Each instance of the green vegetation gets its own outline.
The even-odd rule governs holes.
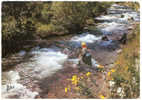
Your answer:
[[[86,30],[85,29],[91,33],[95,33],[95,35],[101,34],[100,30],[96,29],[94,18],[101,15],[106,13],[107,8],[109,8],[112,3],[110,2],[3,2],[2,5],[2,51],[3,57],[9,54],[9,53],[13,53],[23,48],[24,45],[30,43],[26,40],[44,39],[48,39],[49,36],[60,35],[68,34],[81,33]],[[66,65],[68,70],[63,71],[63,74],[57,73],[58,77],[56,75],[55,82],[52,78],[52,82],[47,85],[54,89],[47,92],[48,96],[49,97],[62,95],[62,97],[69,97],[71,94],[71,97],[86,98],[103,98],[101,99],[108,98],[138,98],[140,95],[140,61],[139,63],[140,57],[140,29],[139,25],[131,25],[137,28],[133,31],[129,30],[128,39],[126,45],[121,45],[123,46],[123,50],[119,52],[118,58],[114,64],[113,68],[108,71],[110,67],[99,65],[97,72],[92,69],[81,65],[82,69],[77,67],[70,68]],[[15,63],[20,63],[20,58],[15,59],[15,55],[12,59],[6,59],[8,64],[9,68],[3,67],[4,69],[8,69],[12,66],[16,66]],[[133,4],[132,2],[120,3],[117,4],[128,6],[138,11],[139,8],[139,4],[135,2]],[[109,82],[113,82],[116,84],[109,86]],[[49,93],[55,92],[54,95],[49,95]],[[63,80],[61,81],[57,81],[57,79]],[[61,83],[62,84],[57,83],[56,85],[56,81]],[[121,15],[122,18],[126,16]],[[94,48],[98,51],[99,49]],[[97,60],[99,59],[96,55]],[[54,83],[53,86],[51,85],[52,83]],[[70,58],[74,58],[74,56]],[[57,95],[58,91],[59,95]],[[15,60],[19,59],[18,61]]]
[[[128,36],[128,41],[127,45],[125,45],[123,50],[121,54],[119,56],[115,64],[114,70],[115,68],[116,70],[116,72],[112,74],[113,79],[116,84],[112,87],[112,92],[111,90],[112,96],[112,98],[138,98],[140,95],[140,64],[139,59],[140,61],[140,28],[138,24],[136,27],[136,30],[132,31],[134,32]],[[120,93],[117,92],[120,87],[122,88],[122,92],[121,90]]]
[[[2,5],[2,52],[3,56],[4,56],[8,54],[6,53],[15,52],[17,48],[21,48],[26,40],[32,40],[36,38],[36,37],[45,38],[49,36],[50,35],[57,35],[68,34],[77,33],[83,30],[83,28],[89,24],[93,24],[94,22],[94,17],[98,16],[105,13],[107,9],[111,4],[110,2],[59,2],[3,2]]]
[[[21,48],[21,47],[24,42],[24,40],[32,39],[34,34],[36,30],[33,18],[34,18],[34,15],[31,13],[35,11],[35,8],[32,6],[35,4],[23,3],[22,4],[19,2],[3,2],[2,7],[2,54],[3,54],[2,56],[6,55],[7,53],[14,52],[16,49]]]
[[[82,29],[86,26],[91,23],[91,24],[94,23],[94,17],[99,15],[105,12],[106,12],[106,6],[108,7],[112,4],[108,3],[86,2],[54,2],[49,5],[48,3],[45,3],[41,14],[42,18],[38,23],[37,28],[38,33],[41,37],[45,37],[52,34],[60,35],[65,34],[76,33],[82,31]]]

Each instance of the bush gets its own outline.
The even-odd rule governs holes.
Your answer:
[[[127,45],[125,45],[123,50],[121,54],[119,56],[115,64],[115,66],[116,72],[112,74],[112,76],[114,80],[115,84],[112,88],[112,97],[115,98],[138,98],[140,95],[140,69],[139,71],[140,63],[139,61],[140,57],[140,43],[139,45],[140,39],[140,32],[139,25],[137,25],[137,29],[131,35],[135,34],[135,37],[133,37],[129,36],[129,40]],[[121,89],[123,90],[119,93],[118,94],[118,89],[122,88]]]
[[[2,42],[3,44],[2,49],[3,56],[12,51],[12,52],[16,52],[17,50],[15,49],[19,48],[19,49],[24,45],[24,41],[33,39],[39,36],[42,38],[46,38],[50,35],[60,35],[64,34],[77,33],[82,31],[84,27],[90,24],[94,24],[94,15],[97,16],[101,14],[107,10],[106,7],[107,7],[109,3],[91,2],[3,2],[2,5]],[[16,46],[19,45],[19,47]]]

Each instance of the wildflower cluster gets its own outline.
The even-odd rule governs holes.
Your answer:
[[[111,69],[107,74],[109,76],[111,76],[112,73],[116,71],[115,69]]]
[[[108,79],[111,80],[115,80],[111,77],[112,73],[116,72],[116,70],[115,69],[111,69],[107,74]]]
[[[128,39],[129,41],[127,43],[122,49],[123,53],[122,51],[118,56],[116,61],[114,65],[116,70],[116,72],[110,76],[114,78],[113,82],[115,83],[111,86],[111,97],[114,98],[127,98],[132,99],[141,97],[140,96],[140,41],[140,37],[139,39],[140,33],[139,24],[135,26],[135,30],[132,31],[132,34],[128,34]],[[120,88],[121,90],[119,93]]]
[[[72,84],[76,86],[78,83],[79,79],[80,78],[76,76],[78,75],[73,75],[71,81],[72,79]]]
[[[66,86],[68,87],[65,87],[65,93],[68,93],[66,92],[71,91],[71,87],[70,86]]]
[[[87,72],[86,75],[88,78],[91,74],[91,72]]]
[[[78,86],[79,81],[85,78],[85,77],[89,77],[91,74],[91,72],[86,72],[88,73],[84,73],[86,74],[81,76],[80,77],[76,75],[73,75],[71,79],[67,79],[71,81],[72,85],[74,85],[76,87],[73,89],[78,90],[80,89]],[[65,93],[68,93],[66,92],[71,91],[71,87],[70,86],[66,86],[68,87],[65,87]]]

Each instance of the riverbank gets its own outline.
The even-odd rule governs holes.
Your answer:
[[[113,81],[114,83],[111,87],[111,97],[114,98],[135,98],[135,99],[140,97],[140,25],[136,23],[135,30],[131,31],[130,35],[129,33],[127,44],[123,46],[122,52],[119,54],[117,59],[114,65],[114,70],[116,70],[115,73],[112,74]]]
[[[3,68],[7,66],[8,70],[4,69],[2,74],[3,82],[2,86],[4,91],[2,92],[3,98],[111,98],[110,85],[108,81],[112,80],[112,78],[107,77],[116,71],[113,68],[114,64],[117,59],[117,57],[122,51],[123,45],[119,41],[125,32],[129,38],[129,35],[133,37],[133,31],[137,26],[134,24],[139,23],[139,13],[138,13],[127,7],[122,6],[115,4],[109,9],[109,14],[98,17],[96,19],[102,21],[96,25],[98,30],[103,34],[96,34],[96,32],[85,32],[81,34],[76,35],[72,35],[59,38],[59,37],[54,38],[54,37],[48,40],[43,40],[35,41],[36,46],[27,51],[23,50],[5,59],[3,57],[2,66]],[[92,56],[92,60],[93,64],[92,68],[84,64],[78,65],[78,57],[81,44],[82,41],[86,42],[88,48]],[[102,38],[104,35],[108,37],[108,40],[103,40]],[[19,84],[16,88],[14,83]],[[13,77],[16,77],[13,81]],[[8,83],[11,82],[11,84]]]
[[[65,64],[63,69],[57,72],[52,76],[45,79],[41,80],[40,85],[44,91],[41,92],[39,98],[87,98],[106,98],[125,98],[125,96],[123,96],[129,93],[125,92],[125,94],[124,94],[120,96],[118,95],[122,93],[122,90],[121,93],[113,93],[115,92],[112,90],[117,89],[116,90],[121,87],[113,87],[111,83],[115,82],[115,84],[119,84],[117,78],[118,80],[119,76],[124,75],[124,77],[130,76],[125,74],[130,72],[123,72],[122,70],[123,66],[125,70],[126,64],[124,63],[128,63],[129,65],[130,61],[129,58],[127,59],[126,60],[124,56],[122,59],[121,55],[126,55],[126,54],[130,55],[133,53],[130,51],[136,51],[138,54],[139,50],[139,40],[134,38],[139,38],[139,30],[137,30],[134,32],[132,29],[130,32],[129,30],[128,40],[126,45],[121,45],[121,49],[119,49],[116,56],[115,57],[111,56],[112,60],[113,59],[112,63],[110,63],[106,65],[104,65],[104,71],[102,72],[98,72],[93,69],[91,69],[84,65],[80,66],[81,68],[82,69],[76,68],[78,66],[73,67],[73,65],[66,63]],[[78,84],[77,85],[71,84],[73,77],[75,77],[75,76],[80,79],[79,80],[77,79]],[[140,26],[137,24],[133,26],[134,29],[138,29],[136,28]],[[119,66],[115,65],[115,62],[120,62],[121,65]],[[131,98],[135,98],[134,94],[128,97]],[[44,80],[50,80],[50,82],[44,83]],[[139,80],[139,77],[138,73],[135,77]],[[137,64],[138,66],[137,71],[139,71],[139,64]],[[133,62],[134,61],[137,59],[133,58]],[[135,66],[134,64],[134,69],[132,69],[134,72]],[[46,87],[51,87],[48,89],[44,87]],[[139,85],[139,81],[135,81],[138,83]],[[136,98],[138,98],[139,95],[138,94]],[[132,46],[131,44],[133,43],[134,45]],[[138,50],[136,50],[132,49],[134,48]],[[104,57],[103,61],[105,61],[105,59]],[[133,92],[132,90],[128,92]],[[139,89],[139,87],[135,88],[138,89]],[[136,41],[136,43],[134,42],[132,41]],[[106,60],[109,61],[108,58]],[[134,47],[137,46],[137,48]],[[126,50],[125,51],[125,52],[122,51]],[[136,55],[139,56],[139,54]],[[48,84],[48,86],[45,85]],[[48,94],[48,95],[46,94],[47,92]],[[102,64],[104,63],[99,63]]]

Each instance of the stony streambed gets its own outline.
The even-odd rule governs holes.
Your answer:
[[[18,53],[10,57],[16,62],[18,60],[18,64],[12,64],[12,66],[10,61],[9,66],[13,67],[7,71],[2,72],[2,98],[24,98],[22,99],[31,98],[36,98],[39,96],[42,98],[49,98],[53,96],[48,95],[53,88],[49,88],[53,85],[55,87],[59,83],[57,82],[64,81],[65,76],[66,77],[70,75],[69,74],[73,73],[77,73],[77,67],[79,50],[81,42],[86,42],[89,49],[93,57],[92,61],[95,67],[99,64],[104,65],[107,72],[115,60],[117,56],[119,51],[121,51],[120,44],[118,41],[122,36],[125,33],[129,34],[129,30],[133,30],[133,26],[135,23],[140,21],[139,17],[139,13],[136,12],[129,8],[122,6],[114,4],[109,10],[108,8],[108,15],[103,15],[96,18],[94,19],[100,21],[98,22],[101,22],[96,25],[97,29],[103,34],[97,35],[94,33],[86,32],[80,35],[77,35],[65,40],[64,39],[55,41],[51,44],[42,46],[48,41],[44,41],[44,43],[40,44],[29,51],[27,52],[23,50],[22,50]],[[102,79],[99,79],[100,73],[98,73],[98,77],[96,78],[98,82],[103,81],[104,81],[104,75]],[[103,35],[107,35],[107,36],[109,40],[108,41],[102,40]],[[65,97],[59,97],[64,95],[61,95],[61,94],[57,94],[56,98],[57,97],[63,98]],[[3,58],[3,62],[5,62],[6,58],[5,61]],[[52,84],[55,83],[55,86]]]

